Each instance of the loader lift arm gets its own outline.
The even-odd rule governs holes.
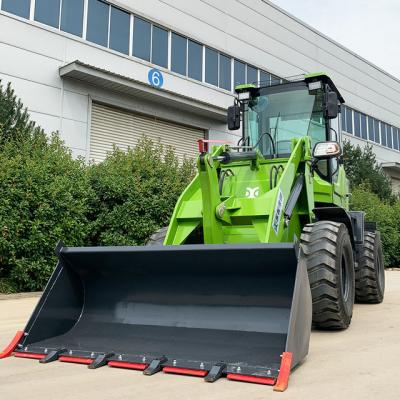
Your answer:
[[[295,181],[299,175],[310,177],[311,155],[309,149],[309,137],[298,139],[294,139],[292,144],[293,150],[289,158],[282,164],[280,176],[275,187],[255,198],[240,197],[233,195],[223,197],[219,191],[219,175],[224,168],[224,158],[229,152],[229,146],[224,145],[215,148],[212,153],[201,153],[198,159],[198,175],[178,201],[182,206],[197,190],[201,195],[201,204],[196,203],[191,211],[181,206],[173,216],[164,244],[173,244],[183,244],[188,235],[202,222],[205,244],[221,244],[229,242],[224,238],[224,227],[233,226],[233,220],[251,221],[260,243],[267,243],[282,242],[285,235],[288,235],[290,217],[285,224],[285,210],[293,189],[298,190],[299,186],[295,186]],[[273,168],[275,164],[266,159],[257,151],[255,158],[253,152],[249,152],[248,160],[245,152],[240,152],[240,161],[235,161],[235,156],[229,156],[238,168],[246,167],[250,171],[249,174],[257,175],[260,169]],[[305,188],[305,193],[301,211],[307,222],[311,222],[310,218],[314,202],[312,180],[306,178],[301,188]],[[294,203],[290,205],[292,211],[296,204]],[[297,195],[297,200],[300,195],[301,190]],[[292,241],[288,236],[286,241]],[[201,209],[199,214],[199,204]]]

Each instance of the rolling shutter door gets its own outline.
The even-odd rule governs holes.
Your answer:
[[[93,102],[92,107],[92,114],[90,140],[90,159],[96,162],[100,162],[105,159],[107,152],[111,152],[114,144],[122,150],[134,147],[139,139],[144,135],[154,140],[160,139],[161,143],[165,145],[171,145],[174,149],[179,158],[188,157],[195,158],[198,154],[197,140],[204,137],[204,131],[202,130],[162,120],[155,117],[146,116]]]

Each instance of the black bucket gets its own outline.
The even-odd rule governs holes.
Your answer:
[[[208,371],[216,364],[224,365],[224,373],[236,373],[277,378],[282,352],[293,353],[292,367],[307,355],[311,325],[311,299],[307,273],[304,266],[297,260],[295,246],[291,244],[255,244],[251,245],[203,245],[128,247],[59,248],[59,262],[25,330],[25,335],[18,345],[18,353],[48,354],[56,350],[66,357],[85,357],[93,359],[106,354],[107,362],[114,361],[149,364],[154,360],[160,360],[163,367],[167,366]]]

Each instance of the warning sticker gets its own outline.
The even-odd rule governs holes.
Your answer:
[[[272,226],[277,236],[278,235],[279,227],[282,214],[283,210],[284,198],[283,194],[280,188],[279,189],[277,199],[274,212]]]

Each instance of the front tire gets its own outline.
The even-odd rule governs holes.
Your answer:
[[[353,250],[348,230],[344,224],[328,221],[319,221],[315,223],[306,225],[301,236],[301,245],[306,261],[312,296],[313,308],[313,324],[315,328],[329,330],[345,329],[350,325],[353,309],[355,293],[355,280]]]
[[[364,244],[362,248],[356,268],[355,278],[356,297],[356,301],[362,303],[381,303],[384,297],[385,283],[384,260],[381,241],[379,231],[375,232],[364,232]]]

